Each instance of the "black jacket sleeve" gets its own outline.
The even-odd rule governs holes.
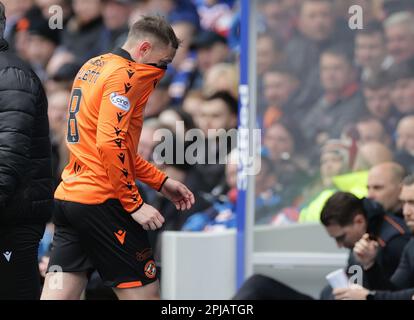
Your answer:
[[[391,278],[391,282],[393,283],[395,287],[401,289],[414,288],[414,253],[413,255],[414,247],[414,241],[412,238],[407,244],[402,255],[401,261],[397,269]]]
[[[412,298],[414,294],[414,288],[410,288],[410,289],[401,290],[397,291],[378,291],[376,292],[374,300],[412,300]]]
[[[381,262],[384,273],[385,276],[390,279],[396,271],[400,265],[400,263],[404,254],[405,249],[409,239],[409,237],[401,236],[396,236],[388,241],[387,244],[382,253],[382,262]]]
[[[373,266],[364,273],[366,277],[370,289],[379,290],[395,290],[397,289],[394,284],[390,281],[390,279],[384,276],[384,272],[379,264],[376,262]]]
[[[10,67],[0,70],[0,112],[0,210],[5,207],[15,192],[19,185],[25,178],[30,167],[30,153],[32,130],[36,113],[36,104],[38,91],[36,92],[37,85],[33,78],[30,74],[17,68]]]
[[[401,256],[399,264],[397,268],[391,278],[387,279],[384,275],[382,268],[376,263],[373,267],[366,271],[366,275],[369,283],[372,289],[387,290],[399,290],[408,288],[413,285],[413,274],[414,272],[412,262],[411,252],[414,248],[414,243],[411,239],[406,245]]]

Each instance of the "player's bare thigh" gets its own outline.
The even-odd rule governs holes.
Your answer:
[[[115,293],[120,300],[160,300],[159,285],[159,280],[151,283],[144,286],[131,288],[126,288],[122,289],[118,288],[113,288]]]
[[[75,272],[71,273],[67,272],[50,272],[46,274],[46,275],[42,293],[41,300],[80,300],[82,293],[86,287],[87,283],[87,277],[86,272]]]

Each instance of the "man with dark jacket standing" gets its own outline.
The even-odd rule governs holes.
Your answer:
[[[53,193],[51,159],[51,150],[47,112],[47,99],[39,79],[27,65],[8,51],[8,44],[3,38],[5,23],[5,6],[0,2],[0,299],[38,299],[40,295],[40,280],[37,257],[39,242],[43,234],[46,221],[50,218],[53,204]]]

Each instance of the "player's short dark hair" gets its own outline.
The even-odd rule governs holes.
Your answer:
[[[361,214],[365,217],[365,213],[363,207],[363,201],[352,194],[348,192],[337,192],[329,198],[325,204],[322,210],[320,218],[321,222],[324,226],[338,225],[342,227],[352,224],[353,220],[356,215]]]
[[[176,36],[174,31],[171,26],[166,19],[160,16],[156,15],[157,16],[143,16],[141,19],[134,23],[129,32],[128,39],[133,38],[139,38],[143,35],[151,35],[155,37],[159,40],[166,45],[172,45],[170,46],[177,50],[180,44],[180,40]]]
[[[213,94],[205,98],[205,101],[209,101],[216,100],[218,99],[223,101],[226,105],[228,109],[232,114],[237,115],[238,113],[238,102],[229,92],[225,91],[218,91]]]
[[[5,25],[6,21],[5,12],[5,8],[4,4],[0,1],[0,39],[2,39],[4,35]]]

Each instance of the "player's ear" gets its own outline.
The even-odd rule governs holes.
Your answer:
[[[138,56],[143,57],[147,55],[150,51],[152,47],[151,43],[148,41],[144,41],[140,43],[138,47]]]

